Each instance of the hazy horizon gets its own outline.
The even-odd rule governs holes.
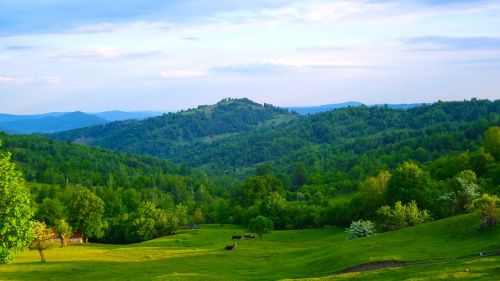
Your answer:
[[[134,110],[110,109],[101,111],[86,111],[78,109],[71,110],[65,111],[47,111],[19,113],[0,112],[0,114],[19,115],[34,115],[50,113],[66,113],[81,112],[91,114],[95,114],[107,112],[117,112],[136,113],[143,112],[158,113],[162,113],[177,112],[185,110],[194,109],[199,106],[215,104],[227,98],[236,99],[247,98],[245,97],[241,97],[235,98],[231,97],[227,97],[208,104],[198,104],[191,106],[176,109],[168,110],[147,110],[149,109],[140,110],[142,109]],[[469,99],[455,100],[438,100],[426,102],[391,103],[387,102],[375,103],[364,103],[359,101],[349,100],[338,102],[334,102],[319,104],[310,104],[284,105],[280,105],[274,104],[267,102],[260,102],[253,100],[251,100],[260,104],[271,104],[271,105],[283,108],[291,108],[312,107],[316,107],[341,104],[353,102],[358,102],[368,106],[381,105],[387,104],[391,105],[402,104],[431,104],[440,101],[446,102],[457,101],[461,101],[475,99],[479,98],[473,97]],[[493,101],[497,99],[495,99],[487,99]]]
[[[176,111],[214,103],[226,97],[242,98],[283,107],[324,105],[353,101],[369,104],[431,103],[440,100],[489,99],[500,99],[500,2],[488,0],[451,1],[423,0],[399,1],[390,0],[314,1],[238,1],[202,1],[198,0],[137,2],[129,0],[114,3],[91,0],[64,1],[60,0],[24,1],[0,0],[0,112],[10,114],[28,114],[71,111],[98,112],[114,110],[129,111]]]

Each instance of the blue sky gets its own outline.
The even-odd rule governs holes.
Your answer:
[[[500,1],[439,1],[435,0],[391,1],[386,0],[304,1],[185,0],[181,1],[153,1],[42,0],[36,1],[0,0],[0,112],[20,114],[80,110],[91,112],[118,109],[172,111],[216,102],[224,97],[247,97],[259,102],[285,106],[314,105],[354,100],[366,103],[404,103],[469,99],[473,97],[500,99]]]

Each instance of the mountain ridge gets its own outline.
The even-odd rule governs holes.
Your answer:
[[[289,106],[284,107],[291,111],[295,112],[301,115],[310,115],[319,113],[338,109],[348,107],[364,106],[373,107],[387,107],[395,109],[399,109],[404,110],[420,106],[427,104],[428,103],[412,103],[408,104],[404,103],[400,104],[365,104],[360,102],[354,101],[347,101],[349,102],[336,103],[332,104],[328,104],[313,106],[305,106],[287,107]]]
[[[74,129],[102,124],[120,120],[139,119],[144,119],[161,114],[157,112],[148,111],[140,112],[109,111],[96,113],[87,113],[79,111],[75,111],[73,112],[53,112],[31,115],[22,115],[0,114],[0,131],[2,130],[8,133],[18,133],[22,134],[41,133],[49,133]]]

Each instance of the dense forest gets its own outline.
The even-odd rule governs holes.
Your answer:
[[[262,106],[245,99],[223,100],[214,106],[208,106],[133,123],[120,122],[50,135],[54,138],[90,144],[127,152],[150,154],[192,167],[200,167],[212,174],[228,174],[247,176],[258,164],[268,163],[273,165],[279,173],[290,175],[306,168],[308,173],[319,173],[315,183],[333,185],[337,189],[356,189],[355,181],[375,173],[383,167],[393,168],[407,158],[422,162],[434,159],[443,153],[457,152],[477,148],[482,134],[489,126],[500,125],[500,101],[476,100],[460,102],[443,102],[402,110],[379,106],[373,107],[362,106],[345,108],[308,116],[297,116],[267,105]],[[285,185],[298,187],[302,182],[295,182],[291,179],[284,179]]]
[[[64,220],[92,240],[116,243],[131,243],[173,233],[182,225],[197,227],[201,222],[246,224],[259,215],[272,219],[275,229],[291,229],[331,225],[346,226],[359,219],[378,220],[382,230],[390,230],[421,222],[472,211],[471,204],[481,196],[500,195],[500,101],[475,100],[460,102],[441,102],[405,110],[398,110],[385,107],[351,107],[309,116],[299,116],[269,105],[261,106],[248,100],[225,100],[218,104],[141,121],[120,122],[52,135],[67,141],[50,140],[42,136],[1,135],[3,150],[12,152],[12,158],[21,168],[29,184],[36,207],[35,217],[56,228]],[[154,151],[154,147],[180,165],[151,156],[141,156],[71,143],[72,138],[94,140],[93,144],[117,144],[116,150],[139,146],[144,139],[144,151]],[[396,220],[401,214],[410,221]],[[169,145],[174,143],[177,150],[174,154]],[[94,217],[95,221],[84,221],[85,217]],[[92,206],[87,213],[83,212],[86,206]],[[164,143],[155,141],[162,138],[165,133]]]
[[[225,99],[215,105],[198,106],[198,108],[164,115],[144,120],[132,120],[110,123],[99,126],[90,127],[63,132],[50,135],[53,139],[68,140],[83,144],[87,144],[134,153],[151,155],[163,158],[181,157],[181,152],[194,143],[209,143],[232,134],[247,131],[260,126],[271,128],[277,124],[295,118],[297,114],[292,114],[286,110],[269,105],[261,105],[246,99]]]

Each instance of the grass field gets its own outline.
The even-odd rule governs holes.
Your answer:
[[[54,248],[46,251],[48,263],[40,263],[37,251],[29,251],[16,255],[14,264],[0,266],[0,280],[217,280],[269,280],[311,278],[305,280],[427,280],[431,279],[444,280],[460,279],[483,280],[500,280],[500,256],[481,258],[477,256],[454,260],[449,259],[500,249],[500,226],[492,230],[478,232],[477,216],[469,215],[451,218],[397,231],[354,240],[346,240],[343,229],[331,228],[288,231],[277,231],[264,236],[264,240],[241,240],[234,251],[224,251],[224,246],[231,243],[231,235],[245,233],[244,229],[234,226],[203,225],[202,229],[181,231],[176,235],[132,245],[105,245],[99,244],[77,245],[66,248]],[[417,265],[335,275],[338,271],[364,263],[389,260],[398,261],[428,261]]]

